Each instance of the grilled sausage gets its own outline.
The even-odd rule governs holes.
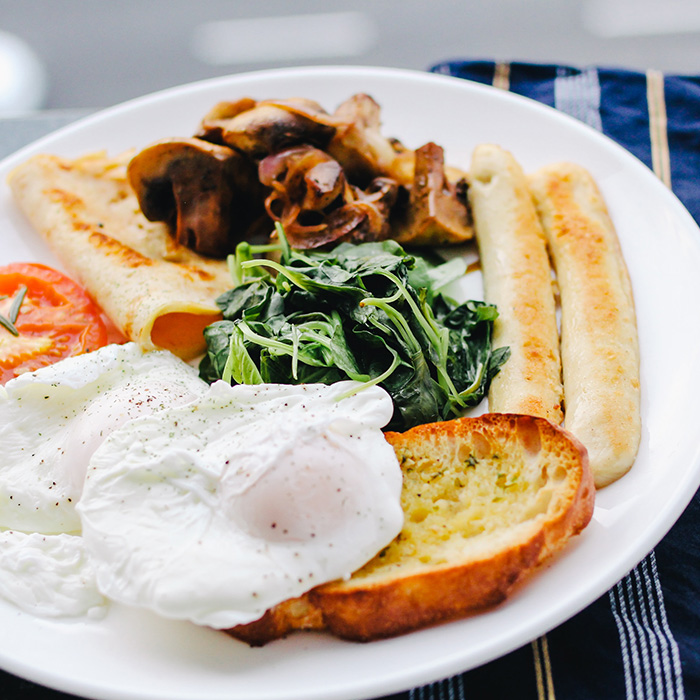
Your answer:
[[[529,177],[530,188],[547,238],[559,285],[561,304],[561,352],[565,402],[565,425],[587,448],[596,486],[605,486],[626,473],[636,459],[641,433],[639,355],[635,310],[631,284],[618,239],[601,193],[590,173],[580,166],[564,163],[544,167]]]
[[[509,152],[495,145],[485,144],[477,147],[473,154],[470,173],[469,194],[481,262],[486,301],[497,306],[499,316],[494,325],[494,347],[509,346],[512,354],[492,382],[489,395],[489,409],[494,412],[522,413],[546,418],[556,423],[562,422],[562,389],[559,344],[551,270],[544,237],[522,168]]]

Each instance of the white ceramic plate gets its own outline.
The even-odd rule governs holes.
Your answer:
[[[499,608],[467,619],[389,640],[364,645],[342,642],[320,634],[299,634],[256,650],[216,632],[117,607],[103,621],[62,623],[39,620],[0,603],[0,665],[8,671],[68,692],[104,699],[265,700],[363,699],[389,694],[472,668],[517,648],[569,618],[608,590],[654,547],[680,515],[700,483],[700,447],[695,420],[700,373],[695,350],[700,344],[700,323],[689,323],[685,311],[700,306],[700,232],[687,211],[647,168],[614,143],[580,123],[529,100],[458,79],[405,71],[345,67],[286,70],[239,75],[165,91],[97,114],[35,143],[0,164],[0,183],[12,167],[37,151],[74,156],[102,148],[114,153],[167,136],[190,135],[205,112],[217,101],[248,95],[258,98],[301,96],[315,98],[330,110],[354,92],[368,92],[381,104],[385,134],[396,136],[412,148],[432,140],[445,147],[448,162],[467,167],[473,147],[480,142],[496,142],[512,151],[527,171],[554,160],[569,159],[588,167],[599,182],[617,227],[634,285],[641,343],[644,429],[638,460],[629,474],[599,494],[592,524],[567,550]],[[14,207],[6,186],[2,184],[0,204],[0,262],[32,260],[57,263]]]

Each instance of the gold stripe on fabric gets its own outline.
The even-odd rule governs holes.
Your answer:
[[[538,640],[536,639],[531,642],[533,652],[537,693],[538,700],[546,700],[546,694],[543,677],[542,665],[540,655]]]
[[[549,656],[548,641],[545,634],[531,643],[533,655],[538,700],[555,700],[555,695],[550,655]]]
[[[510,89],[510,62],[497,62],[494,69],[493,86],[501,89],[508,90]]]
[[[667,116],[664,89],[664,76],[662,72],[657,70],[650,70],[646,72],[647,90],[647,98],[649,117],[649,127],[651,147],[652,166],[655,173],[670,189],[671,185],[670,153],[668,141],[667,124]]]
[[[550,700],[555,700],[555,695],[551,661],[548,645],[548,637],[544,634],[540,639],[542,647],[542,655],[544,662],[544,672],[547,689],[547,695]]]

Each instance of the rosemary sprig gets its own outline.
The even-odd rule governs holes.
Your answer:
[[[21,285],[18,292],[17,296],[13,300],[9,313],[9,320],[14,324],[16,321],[19,314],[20,308],[23,302],[27,292],[27,288],[25,285]]]
[[[0,325],[10,332],[13,336],[19,336],[19,332],[13,323],[8,318],[1,314],[0,315]]]
[[[15,325],[22,304],[27,292],[27,287],[22,285],[13,300],[7,317],[1,314],[0,315],[0,324],[14,336],[19,336],[19,332]]]

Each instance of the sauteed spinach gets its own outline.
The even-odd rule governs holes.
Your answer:
[[[441,288],[465,271],[459,259],[433,266],[423,257],[409,255],[395,241],[341,244],[329,252],[292,250],[279,227],[279,245],[255,246],[242,242],[228,260],[235,286],[216,300],[224,319],[205,328],[207,352],[200,364],[200,376],[211,383],[219,378],[231,383],[330,383],[351,378],[367,385],[380,384],[393,398],[395,409],[389,428],[401,431],[418,424],[451,418],[482,400],[493,377],[509,356],[509,348],[491,349],[492,324],[498,313],[495,307],[476,300],[458,304],[440,292]],[[275,251],[280,262],[254,256]]]

